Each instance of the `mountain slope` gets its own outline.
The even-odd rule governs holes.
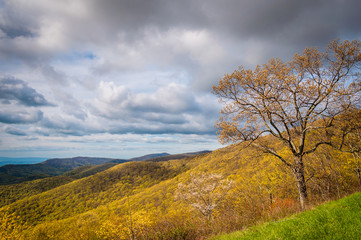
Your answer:
[[[103,164],[113,160],[115,159],[110,158],[104,158],[84,157],[76,157],[72,158],[58,158],[50,159],[38,164],[50,166],[56,168],[63,169],[67,169],[65,170],[69,171],[76,168],[81,166],[96,165]],[[125,161],[127,160],[123,160],[121,161]]]
[[[47,177],[58,175],[63,173],[67,170],[59,169],[55,168],[51,166],[39,164],[21,164],[17,165],[7,165],[0,167],[0,185],[18,183],[31,180]]]
[[[7,185],[0,185],[0,207],[13,203],[24,198],[30,197],[68,183],[72,182],[74,179],[68,176],[60,175],[62,176],[57,176],[38,179],[30,181],[25,181],[25,182]]]
[[[148,162],[130,162],[121,164],[107,170],[85,178],[80,179],[39,194],[25,198],[7,206],[0,210],[1,214],[3,211],[16,213],[20,222],[34,224],[47,220],[61,219],[93,209],[97,207],[121,198],[136,191],[146,188],[166,179],[173,177],[179,172],[179,169],[169,168],[160,163]]]

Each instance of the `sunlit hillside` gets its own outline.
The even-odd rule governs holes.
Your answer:
[[[61,176],[48,178],[12,185],[3,186],[1,197],[1,235],[8,239],[201,239],[224,232],[231,232],[264,221],[279,218],[300,211],[297,190],[293,177],[285,166],[269,155],[263,154],[251,148],[244,148],[240,145],[232,145],[215,151],[178,160],[130,162],[119,164],[90,176],[83,173],[89,168],[76,170]],[[347,154],[341,154],[330,149],[325,148],[308,157],[306,164],[310,171],[306,173],[311,205],[346,195],[359,189],[358,178],[353,168],[359,159]],[[217,186],[211,191],[204,190],[201,195],[194,191],[194,179],[201,183],[202,190],[212,186]],[[188,198],[182,197],[180,188],[182,182],[186,193],[193,196]],[[283,151],[279,145],[280,152],[287,156],[287,150]],[[212,212],[202,211],[207,208],[212,208]],[[227,180],[227,188],[222,188],[225,184],[223,180]],[[210,176],[217,176],[216,183]],[[208,199],[204,205],[204,199]]]

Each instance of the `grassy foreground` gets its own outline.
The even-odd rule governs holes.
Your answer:
[[[313,210],[307,211],[279,221],[266,223],[261,225],[250,228],[248,230],[231,233],[231,234],[214,237],[213,240],[258,239],[310,239],[361,239],[361,193],[359,192],[345,198],[324,204]]]

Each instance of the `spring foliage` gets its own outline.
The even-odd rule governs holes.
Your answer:
[[[189,204],[208,220],[211,220],[214,211],[220,203],[226,196],[231,187],[232,181],[226,179],[222,179],[222,175],[213,173],[214,174],[207,174],[191,175],[191,178],[189,182],[185,184],[181,183],[178,184],[178,188],[176,194],[177,197],[183,200]]]
[[[322,145],[328,145],[341,150],[348,149],[344,141],[350,133],[347,129],[341,128],[337,131],[330,132],[338,118],[361,106],[361,86],[359,68],[361,64],[361,44],[360,40],[344,41],[335,40],[330,42],[326,50],[322,52],[315,48],[306,48],[301,55],[295,54],[292,61],[284,62],[279,59],[272,59],[266,64],[257,66],[254,70],[246,69],[242,67],[220,80],[218,85],[213,87],[213,91],[224,105],[221,117],[217,124],[219,131],[219,138],[221,142],[235,142],[244,141],[275,157],[284,164],[289,167],[294,176],[297,183],[301,205],[308,200],[307,193],[304,164],[304,157],[314,152]],[[292,154],[292,158],[284,158],[273,146],[273,141],[280,141]],[[270,141],[265,141],[261,136],[269,135]],[[311,140],[311,136],[316,132],[318,137]],[[333,139],[331,135],[337,135]]]

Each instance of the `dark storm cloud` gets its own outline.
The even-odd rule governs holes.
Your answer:
[[[24,14],[20,14],[18,13],[20,12],[15,9],[10,7],[5,9],[4,6],[0,6],[0,13],[2,17],[0,19],[0,30],[3,34],[4,35],[0,37],[2,38],[9,38],[13,39],[19,37],[32,37],[34,36],[32,31],[33,25],[32,17],[30,15]]]
[[[27,133],[24,131],[18,128],[15,128],[10,126],[6,126],[2,128],[4,131],[5,132],[12,135],[19,136],[27,136]]]
[[[205,1],[199,0],[170,1],[165,0],[101,0],[94,0],[90,1],[77,1],[83,4],[89,14],[74,21],[75,16],[71,15],[66,11],[54,14],[54,20],[57,16],[59,21],[73,21],[67,26],[70,37],[91,41],[107,38],[115,38],[119,32],[129,35],[140,32],[146,28],[153,27],[165,30],[173,28],[202,29],[212,29],[216,32],[225,33],[225,38],[235,35],[241,38],[270,37],[285,31],[291,33],[307,30],[305,26],[312,28],[327,26],[333,26],[329,31],[335,33],[343,31],[354,32],[360,32],[358,25],[361,19],[359,11],[361,4],[359,0],[349,0],[345,1],[333,0],[328,1],[320,0],[291,1],[287,0],[274,0],[270,1],[256,0],[249,1],[229,0],[222,1],[214,0]],[[34,31],[39,31],[41,22],[41,15],[52,14],[55,10],[45,6],[40,10],[29,7],[8,12],[3,18],[9,28],[18,29],[20,25],[23,30],[13,30],[23,32],[30,36],[27,32]],[[32,21],[23,20],[31,17]],[[305,38],[309,38],[306,31]],[[60,19],[65,16],[69,19]],[[38,13],[39,18],[33,14]]]
[[[93,0],[92,2],[91,9],[96,15],[95,27],[103,28],[98,31],[108,30],[108,34],[114,35],[114,31],[124,33],[129,41],[133,41],[137,34],[142,34],[143,29],[153,27],[165,30],[178,27],[197,28],[206,24],[207,24],[207,16],[204,15],[199,8],[199,4],[195,1],[181,1],[151,0],[147,1],[141,0],[113,0],[99,1]],[[107,22],[107,26],[103,24]]]
[[[138,51],[149,51],[151,56],[149,60],[155,65],[168,64],[188,72],[192,78],[191,83],[196,90],[209,91],[212,84],[224,74],[234,70],[239,65],[245,65],[252,68],[255,64],[261,64],[273,57],[288,59],[295,53],[301,51],[307,46],[325,47],[329,41],[338,38],[360,38],[361,30],[358,25],[361,20],[361,15],[358,11],[361,7],[361,2],[356,0],[342,1],[335,0],[297,1],[281,0],[263,1],[259,0],[245,1],[231,0],[221,1],[215,0],[203,1],[199,0],[171,1],[158,0],[148,1],[117,1],[94,1],[90,8],[97,11],[97,16],[93,19],[95,28],[96,36],[107,36],[106,41],[125,44],[125,48],[131,53]],[[217,47],[223,50],[223,54],[202,57],[206,52],[197,53],[195,49],[186,47],[181,51],[177,51],[185,41],[181,38],[182,30],[189,31],[203,31],[207,33],[209,38],[215,40],[206,45],[210,52]],[[121,58],[113,61],[108,58],[102,64],[94,68],[109,71],[116,68],[124,70],[141,65],[141,61],[126,61],[129,65],[117,65]],[[149,39],[160,34],[159,39],[155,38],[161,47],[149,44]],[[176,38],[169,38],[169,43],[165,40],[172,31],[182,40],[177,43]],[[126,60],[130,54],[121,51],[118,56],[124,56]],[[143,60],[144,56],[140,54],[139,59]],[[101,41],[95,37],[93,41]],[[170,52],[173,56],[165,55]],[[165,58],[169,63],[164,63]],[[207,63],[206,59],[212,60]]]
[[[9,77],[5,77],[0,79],[0,99],[4,100],[3,103],[7,101],[15,100],[19,104],[26,106],[38,107],[41,106],[54,106],[46,100],[43,95],[39,94],[34,88],[29,87],[27,83],[21,80]]]
[[[360,31],[358,25],[361,20],[361,16],[358,11],[361,6],[361,2],[356,0],[339,1],[335,0],[328,1],[322,0],[291,1],[287,0],[274,0],[270,1],[256,0],[249,1],[229,0],[224,1],[212,0],[207,1],[195,0],[176,1],[156,0],[149,1],[137,0],[124,0],[120,1],[110,0],[106,1],[93,1],[92,9],[98,13],[96,21],[101,25],[106,22],[109,29],[122,32],[131,35],[147,27],[155,27],[165,30],[172,28],[203,29],[210,29],[216,34],[223,34],[224,38],[234,37],[239,39],[272,38],[285,42],[295,41],[299,44],[305,45],[305,41],[312,44],[323,44],[342,33],[347,32],[354,37],[359,37]],[[317,29],[322,31],[319,35]]]
[[[227,0],[223,1],[213,0],[206,1],[200,0],[171,1],[165,0],[79,0],[68,6],[45,3],[39,0],[35,0],[31,3],[19,5],[10,1],[6,2],[1,25],[6,36],[21,37],[21,41],[0,43],[0,50],[6,55],[14,57],[19,56],[21,60],[34,64],[62,51],[78,48],[88,48],[92,46],[117,48],[114,46],[126,44],[126,48],[143,46],[149,37],[149,33],[163,35],[175,29],[181,29],[191,31],[206,31],[223,43],[225,48],[229,48],[233,55],[242,56],[247,46],[252,43],[255,49],[262,49],[262,57],[257,58],[263,61],[271,57],[288,57],[296,51],[302,50],[305,46],[316,45],[322,48],[329,41],[338,37],[357,38],[361,36],[361,31],[358,25],[361,20],[360,8],[361,2],[357,0],[348,0],[344,1],[334,0],[307,0],[303,1],[273,0],[268,1],[258,0]],[[188,54],[179,54],[176,61],[171,63],[180,66],[195,74],[198,78],[203,72],[197,62],[190,63]],[[221,63],[233,56],[229,55],[219,60],[220,72],[227,68]],[[227,65],[242,64],[248,60],[240,58],[233,58],[237,63],[227,62]],[[160,52],[152,54],[153,62],[162,61],[156,57],[164,55]],[[113,63],[107,59],[101,69],[109,69]],[[175,49],[168,49],[166,45],[164,51],[172,51]]]
[[[43,117],[43,112],[39,111],[40,110],[35,111],[31,110],[6,110],[8,111],[1,110],[0,113],[0,122],[10,124],[27,124],[39,122]]]
[[[321,29],[323,28],[332,35],[339,33],[346,31],[351,32],[355,31],[357,38],[361,31],[358,26],[361,19],[358,9],[361,7],[361,2],[357,0],[345,0],[347,1],[332,0],[328,1],[324,0],[311,0],[299,1],[279,0],[265,1],[261,0],[243,1],[233,1],[235,0],[222,1],[212,0],[203,5],[203,14],[207,15],[217,31],[227,30],[225,37],[231,37],[228,35],[235,35],[239,38],[267,38],[276,36],[285,33],[291,33],[288,35],[283,35],[283,41],[289,41],[289,38],[301,42],[310,38],[309,33],[313,33],[313,29]],[[292,33],[299,36],[303,33],[303,38],[298,39],[294,39]],[[202,0],[197,2],[201,5]]]
[[[1,26],[0,24],[0,29],[4,35],[3,38],[9,38],[13,39],[19,37],[33,37],[33,34],[27,29],[25,29],[20,26],[11,26],[13,27]]]

